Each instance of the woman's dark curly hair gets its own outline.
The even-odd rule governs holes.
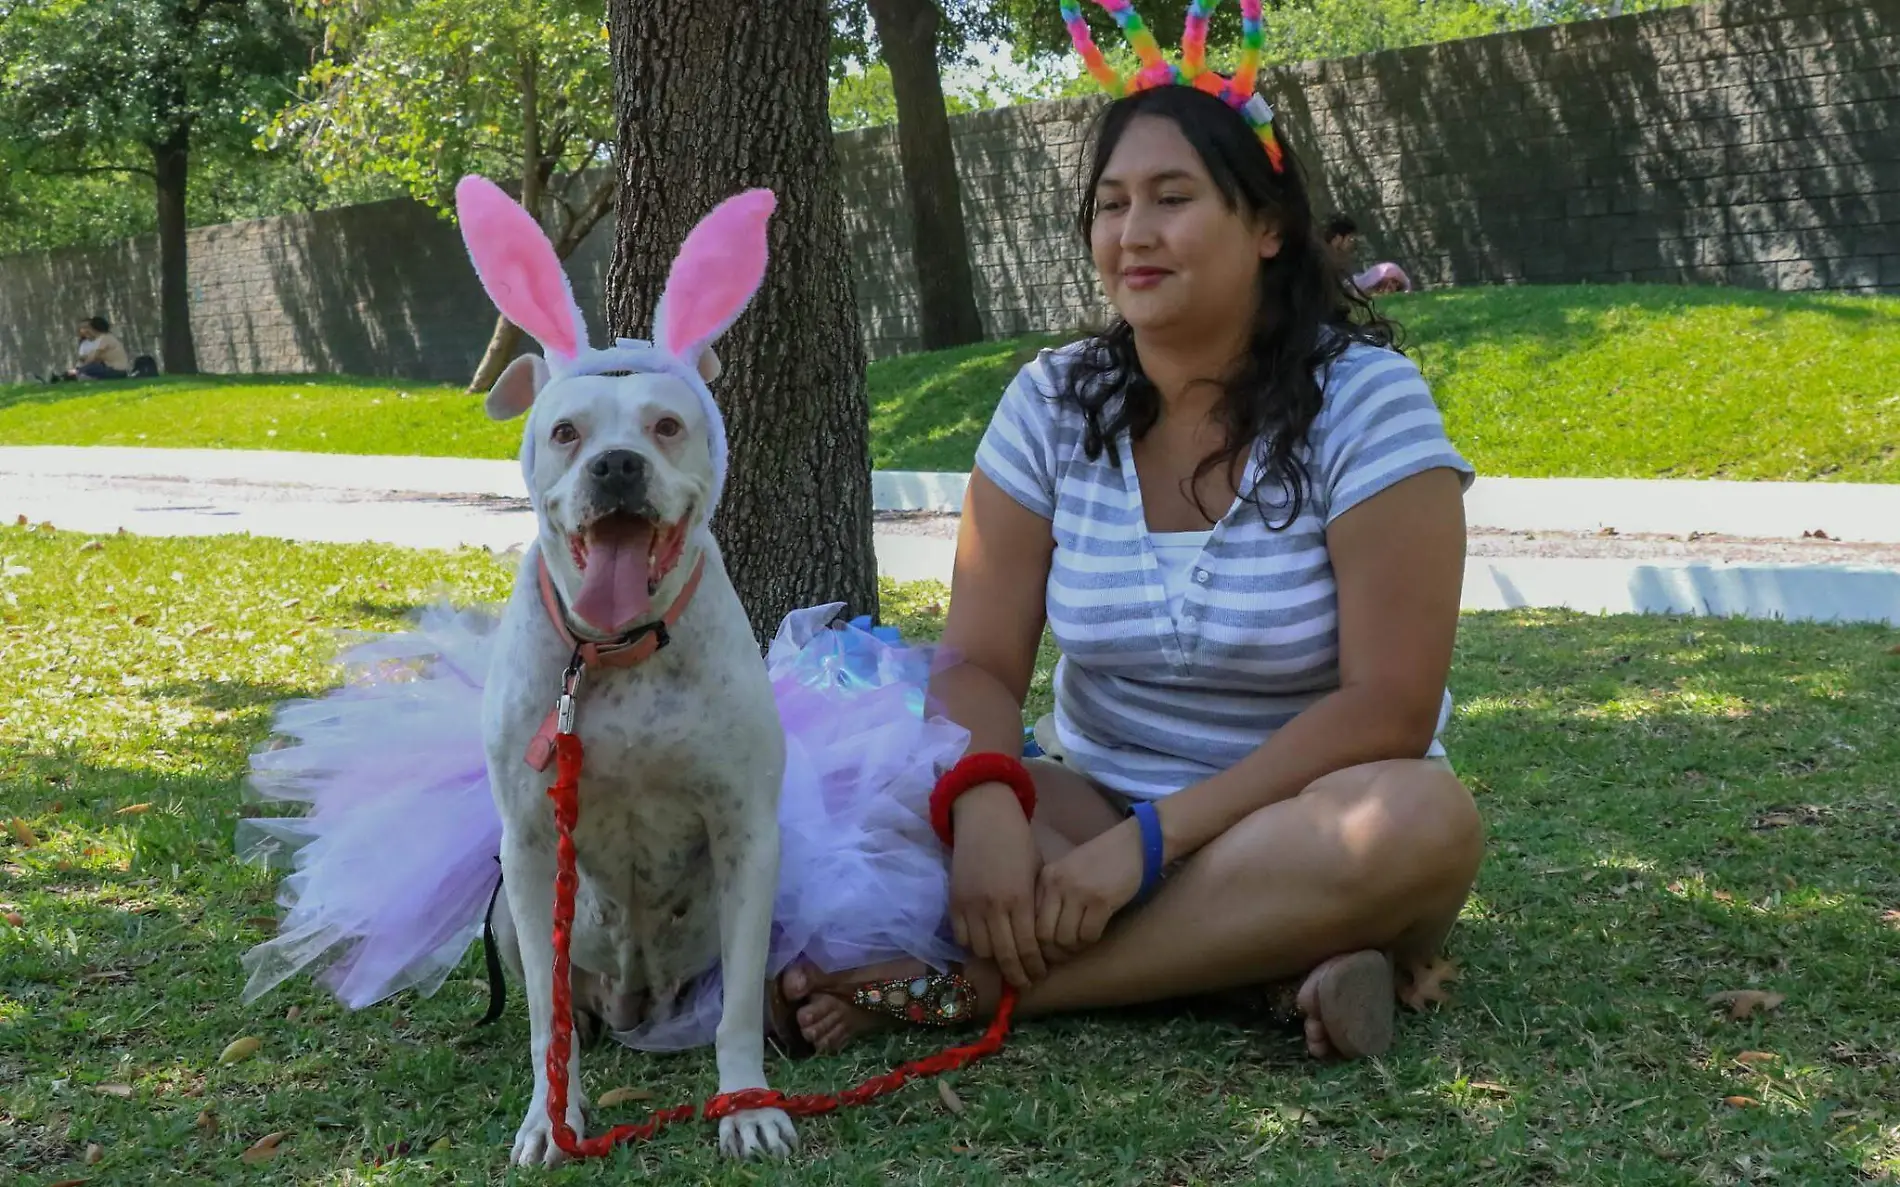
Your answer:
[[[1248,497],[1270,527],[1280,531],[1299,518],[1309,491],[1300,453],[1322,404],[1321,375],[1354,342],[1396,347],[1399,330],[1349,285],[1319,235],[1303,168],[1292,150],[1285,151],[1285,173],[1274,173],[1258,134],[1224,101],[1187,86],[1160,86],[1116,100],[1104,109],[1094,130],[1092,162],[1081,197],[1077,226],[1087,244],[1096,215],[1096,188],[1115,149],[1134,118],[1151,115],[1172,120],[1192,146],[1229,208],[1270,219],[1282,234],[1282,249],[1259,268],[1259,306],[1249,348],[1234,375],[1208,377],[1224,389],[1213,415],[1223,422],[1226,444],[1200,462],[1187,488],[1204,518],[1217,521],[1200,502],[1197,483],[1205,474],[1232,466],[1258,443],[1262,478]],[[1079,406],[1086,420],[1085,452],[1092,461],[1106,449],[1120,466],[1113,444],[1124,431],[1137,440],[1158,422],[1160,392],[1142,371],[1131,326],[1117,317],[1107,329],[1089,339],[1063,377],[1056,399]],[[1264,503],[1261,491],[1278,489],[1284,496]]]

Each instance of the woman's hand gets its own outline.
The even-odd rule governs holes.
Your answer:
[[[1036,881],[1041,862],[1031,828],[1011,790],[1001,783],[978,786],[959,798],[952,809],[956,843],[951,853],[950,912],[956,941],[976,957],[993,960],[1008,983],[1022,989],[1047,975],[1047,965],[1037,938],[1034,909]]]
[[[1036,939],[1044,946],[1069,956],[1098,941],[1112,917],[1134,899],[1142,884],[1143,858],[1138,824],[1132,819],[1108,830],[1042,869],[1038,885]]]

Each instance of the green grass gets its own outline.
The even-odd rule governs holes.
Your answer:
[[[1405,326],[1407,347],[1431,379],[1454,440],[1485,474],[1537,477],[1567,476],[1900,482],[1900,299],[1652,286],[1483,288],[1391,297],[1383,306]],[[515,454],[519,427],[486,421],[475,398],[451,387],[312,377],[248,377],[74,387],[0,386],[0,443],[246,448],[507,458]],[[1061,339],[1037,336],[879,361],[868,372],[873,465],[881,469],[966,471],[1000,393],[1035,348]]]
[[[1448,1009],[1405,1019],[1396,1048],[1379,1064],[1316,1066],[1290,1038],[1217,1015],[1161,1010],[1037,1024],[954,1082],[966,1112],[952,1116],[929,1087],[802,1127],[805,1147],[787,1171],[721,1164],[705,1130],[684,1129],[595,1165],[509,1177],[520,1182],[890,1183],[1850,1183],[1900,1172],[1900,877],[1900,698],[1899,634],[1884,629],[1523,613],[1466,616],[1455,675],[1459,707],[1449,746],[1489,820],[1491,851],[1451,953],[1463,970]],[[478,954],[431,1000],[406,997],[351,1015],[300,980],[243,1008],[239,956],[267,934],[272,884],[230,857],[247,752],[267,736],[272,704],[326,688],[332,631],[387,627],[440,590],[465,600],[501,597],[507,575],[486,553],[433,554],[249,540],[101,539],[0,528],[0,858],[0,955],[0,1179],[24,1183],[495,1183],[529,1093],[524,1006],[484,1032]],[[590,1086],[639,1085],[664,1103],[704,1096],[714,1085],[709,1052],[657,1058],[612,1048],[585,1058]],[[776,1085],[802,1092],[843,1085],[932,1045],[916,1035],[881,1040],[845,1058],[776,1066]],[[920,636],[937,627],[941,589],[886,588],[886,615]],[[1787,995],[1779,1010],[1735,1023],[1704,1003],[1710,993],[1754,987]],[[274,1163],[247,1167],[240,1153],[274,1131],[288,1134]],[[220,1067],[225,1044],[247,1034],[262,1040],[255,1058]]]
[[[1749,480],[1900,481],[1900,299],[1638,286],[1469,289],[1401,296],[1384,307],[1405,327],[1407,347],[1433,385],[1453,439],[1483,473],[1530,477],[1718,478]]]
[[[298,376],[168,377],[145,381],[53,385],[0,385],[0,444],[114,446],[283,450],[332,453],[514,458],[520,442],[520,423],[492,422],[482,411],[480,399],[456,387],[390,380],[302,375]]]

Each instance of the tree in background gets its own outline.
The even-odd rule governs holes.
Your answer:
[[[888,80],[912,235],[911,253],[918,284],[921,343],[928,351],[982,340],[983,331],[976,301],[952,135],[941,76],[941,64],[960,59],[970,42],[999,39],[1006,32],[993,0],[832,0],[834,74],[841,83],[851,79],[844,65],[852,58],[867,68],[876,58]]]
[[[749,186],[770,186],[779,200],[770,227],[771,262],[756,300],[716,347],[725,375],[712,387],[731,429],[731,477],[714,526],[728,567],[755,630],[764,639],[793,608],[840,600],[860,614],[877,610],[877,585],[872,530],[865,361],[844,238],[827,105],[828,0],[771,0],[770,4],[716,0],[608,0],[620,134],[617,235],[608,293],[611,327],[618,335],[646,337],[671,262],[686,234],[716,203]]]
[[[25,181],[0,186],[0,201],[45,195],[48,179],[144,176],[151,181],[160,260],[161,365],[171,373],[196,373],[197,361],[190,317],[186,237],[193,158],[237,159],[250,155],[258,110],[277,107],[309,59],[314,31],[284,4],[267,0],[16,0],[0,9],[0,137],[9,169],[27,174]],[[110,194],[124,210],[123,194]]]
[[[603,0],[314,0],[313,10],[325,24],[325,54],[304,79],[305,99],[279,116],[269,132],[274,143],[294,145],[327,183],[369,175],[387,180],[449,217],[457,180],[476,172],[514,188],[521,205],[535,215],[565,262],[613,206],[616,179],[610,166],[615,136],[611,72]],[[501,317],[470,384],[471,391],[489,388],[520,345],[519,329]]]

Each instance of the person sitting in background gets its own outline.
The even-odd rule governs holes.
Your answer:
[[[131,371],[131,360],[123,344],[110,331],[110,322],[102,316],[95,316],[79,323],[80,348],[78,365],[53,380],[125,379]]]
[[[1358,227],[1355,220],[1343,214],[1336,214],[1324,225],[1323,236],[1328,247],[1335,255],[1335,259],[1341,271],[1350,273],[1352,260],[1357,248]]]
[[[1412,285],[1408,276],[1397,264],[1387,261],[1378,263],[1363,271],[1352,274],[1352,264],[1357,248],[1359,230],[1355,220],[1345,215],[1335,215],[1325,224],[1324,233],[1325,242],[1334,255],[1341,272],[1351,275],[1353,285],[1364,295],[1373,296],[1400,291],[1411,291]]]

